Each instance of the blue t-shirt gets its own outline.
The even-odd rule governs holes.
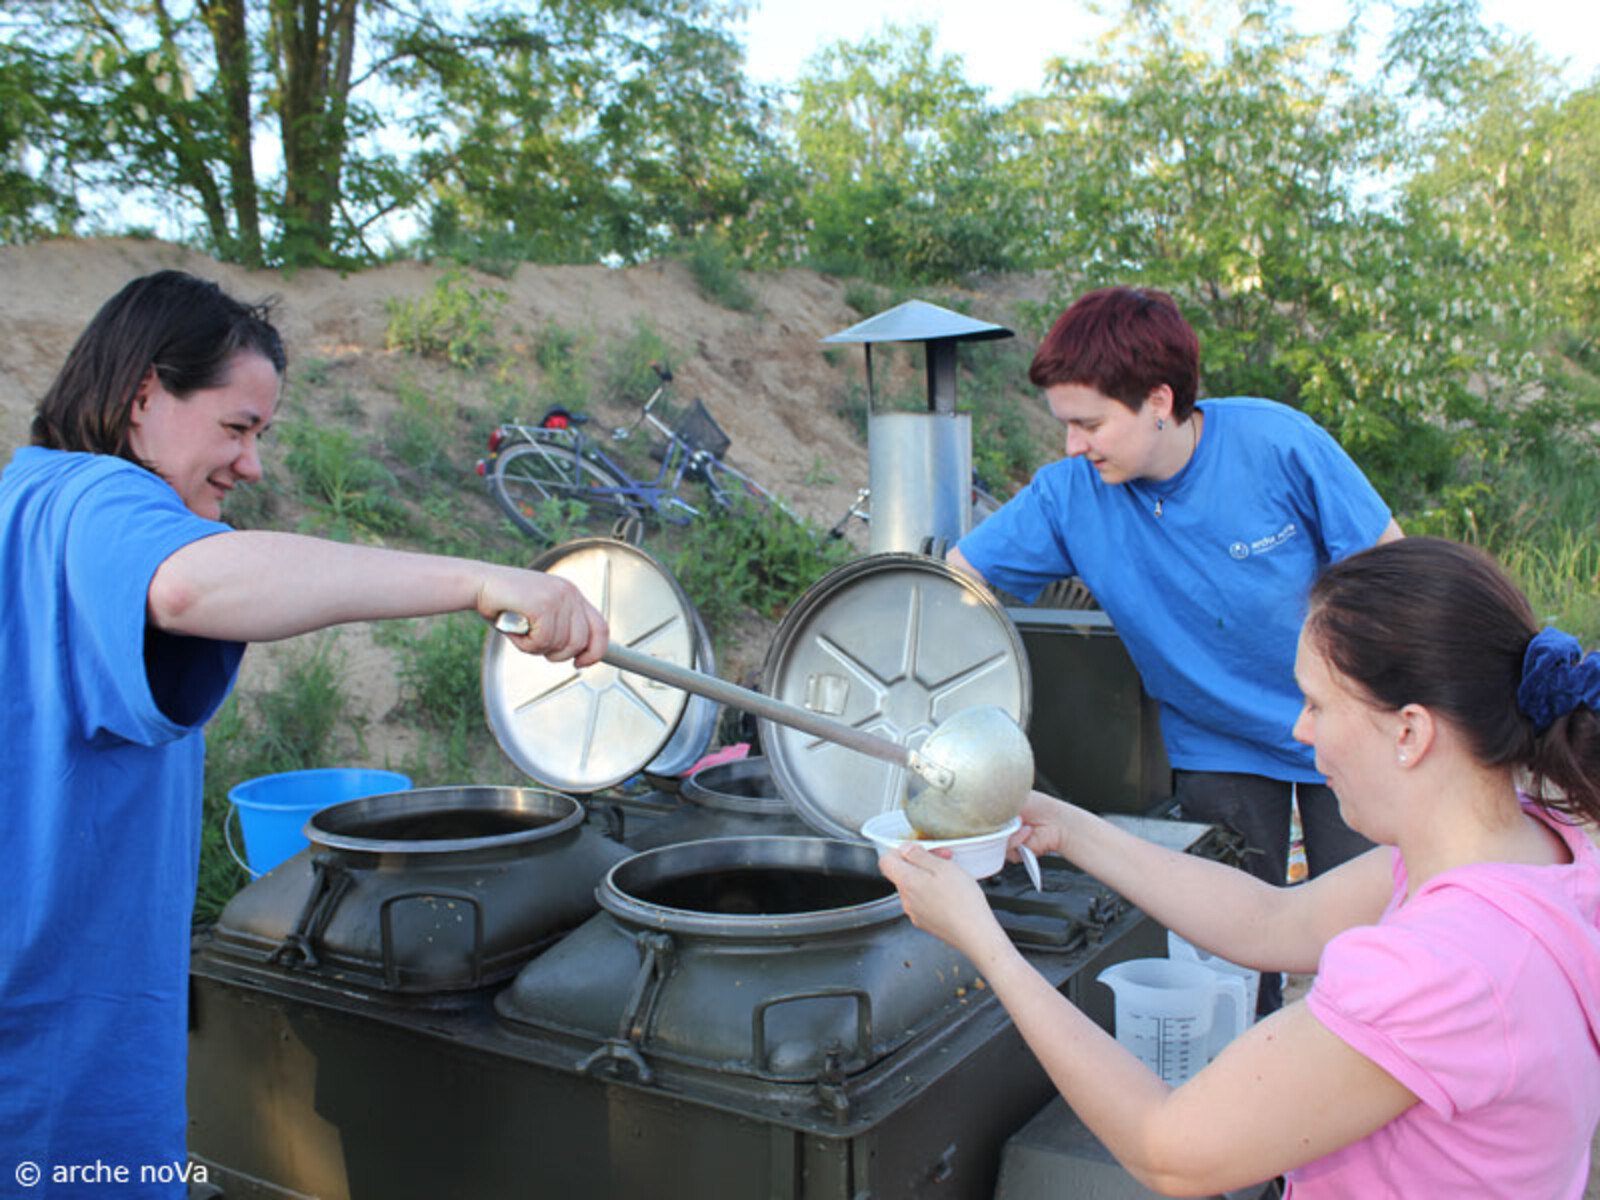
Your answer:
[[[139,1184],[141,1170],[184,1163],[189,934],[198,867],[204,746],[201,728],[231,688],[243,645],[163,634],[146,624],[147,589],[159,564],[183,545],[229,528],[194,515],[160,477],[117,457],[22,448],[0,478],[0,571],[6,594],[0,641],[0,869],[8,883],[0,923],[0,1195],[181,1197],[182,1185]],[[49,1186],[58,1167],[95,1164],[128,1168],[129,1184]],[[13,1191],[15,1163],[37,1163],[44,1185]]]
[[[1173,767],[1198,771],[1241,772],[1300,782],[1320,782],[1311,751],[1289,735],[1302,703],[1292,667],[1310,585],[1324,565],[1374,544],[1390,521],[1390,511],[1355,464],[1327,432],[1299,411],[1261,399],[1231,398],[1204,401],[1204,432],[1190,461],[1170,480],[1106,484],[1086,458],[1064,459],[1044,467],[1024,490],[960,541],[961,554],[990,582],[1030,602],[1050,581],[1078,575],[1113,620],[1150,694],[1160,703],[1162,735]]]

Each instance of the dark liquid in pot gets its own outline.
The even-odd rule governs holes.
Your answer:
[[[755,869],[733,869],[687,874],[629,892],[639,900],[659,906],[684,911],[736,915],[775,915],[825,911],[868,903],[892,894],[894,889],[885,879],[868,876],[790,869],[759,868]]]
[[[556,818],[546,814],[497,810],[464,810],[411,814],[364,822],[357,827],[339,831],[348,835],[376,840],[426,841],[486,838],[521,833],[551,825]]]

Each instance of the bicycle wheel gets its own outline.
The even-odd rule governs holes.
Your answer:
[[[627,493],[628,484],[604,467],[571,448],[540,443],[514,447],[496,458],[493,475],[493,489],[496,500],[518,528],[541,542],[549,543],[587,535],[616,536],[637,545],[642,531],[642,511]]]
[[[999,509],[1005,503],[974,482],[971,493],[971,526],[976,526]]]
[[[697,468],[714,501],[723,508],[731,509],[743,502],[763,508],[771,505],[793,519],[794,515],[783,501],[738,469],[718,460],[709,457]]]

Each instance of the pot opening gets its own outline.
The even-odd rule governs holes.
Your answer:
[[[637,899],[656,906],[690,912],[726,915],[782,915],[826,911],[863,905],[893,895],[894,888],[884,879],[850,873],[786,868],[733,868],[692,873],[659,880],[630,892]]]
[[[464,809],[373,817],[364,821],[352,822],[339,831],[348,835],[379,840],[421,841],[490,838],[527,832],[552,825],[559,818],[546,813],[493,809]]]
[[[472,786],[432,788],[393,793],[339,804],[316,813],[307,824],[307,835],[314,844],[360,853],[451,854],[512,847],[553,837],[581,825],[584,813],[577,801],[559,793],[530,788]]]

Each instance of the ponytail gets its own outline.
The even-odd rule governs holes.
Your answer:
[[[1413,537],[1379,545],[1331,565],[1313,586],[1306,631],[1341,674],[1362,688],[1375,704],[1395,711],[1413,702],[1435,711],[1463,733],[1475,758],[1485,766],[1515,768],[1529,776],[1530,795],[1546,809],[1575,819],[1600,822],[1600,655],[1583,656],[1578,641],[1557,629],[1540,629],[1524,596],[1486,554],[1443,539]]]

